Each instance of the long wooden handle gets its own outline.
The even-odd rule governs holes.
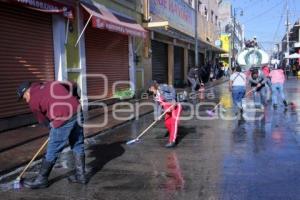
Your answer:
[[[245,98],[246,97],[251,93],[257,89],[255,88],[252,89],[245,94]]]
[[[49,141],[49,138],[48,138],[39,149],[36,153],[31,160],[23,170],[22,172],[18,177],[18,179],[22,178],[22,177],[27,170],[30,166],[32,163],[40,153],[45,147]]]
[[[254,88],[252,89],[245,94],[245,98],[246,97],[252,92],[256,90],[256,88]],[[211,110],[214,111],[215,111],[219,105],[221,105],[222,102],[221,101]]]
[[[153,126],[159,121],[160,121],[160,117],[161,118],[175,106],[175,104],[174,104],[168,108],[164,113],[159,116],[157,120],[156,120],[147,127],[140,135],[136,138],[137,140],[141,137]]]

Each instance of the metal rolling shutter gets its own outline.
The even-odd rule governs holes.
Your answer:
[[[157,81],[159,83],[168,83],[168,45],[163,43],[152,40],[151,44],[152,48],[152,79]]]
[[[195,52],[191,50],[189,50],[188,55],[188,67],[189,69],[195,67]]]
[[[113,32],[88,27],[85,33],[86,52],[86,56],[87,74],[92,75],[102,74],[107,76],[108,80],[108,94],[104,98],[110,97],[113,95],[112,92],[113,83],[117,81],[129,81],[129,59],[128,40],[128,36],[123,35]],[[87,77],[87,91],[89,96],[102,95],[104,90],[104,81],[100,78]],[[119,89],[131,87],[127,84],[117,88]],[[95,100],[94,98],[89,100]]]
[[[199,67],[206,65],[205,64],[205,57],[203,53],[199,53]]]
[[[10,117],[29,112],[28,106],[21,102],[17,102],[16,91],[17,86],[24,80],[37,81],[54,80],[54,59],[53,52],[52,19],[51,15],[3,3],[0,3],[0,23],[1,27],[0,36],[0,118]]]
[[[175,87],[179,87],[183,86],[184,82],[184,49],[180,47],[175,46],[174,49],[174,85]]]

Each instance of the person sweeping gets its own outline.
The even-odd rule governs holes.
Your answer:
[[[265,90],[263,89],[267,86],[266,85],[267,80],[263,73],[260,73],[258,69],[252,69],[251,72],[251,74],[249,78],[249,83],[251,88],[254,89],[255,87],[255,91],[253,93],[253,99],[255,104],[255,108],[258,108],[263,109],[264,95]]]
[[[158,83],[154,81],[151,85],[149,89],[149,90],[154,96],[154,100],[159,103],[161,107],[165,110],[171,110],[165,114],[165,125],[168,131],[169,135],[169,140],[165,147],[168,148],[172,148],[176,146],[176,141],[178,130],[178,128],[180,117],[182,110],[182,106],[181,104],[176,102],[176,93],[174,88],[166,84],[158,84]],[[169,108],[172,107],[171,109]]]
[[[235,69],[234,73],[230,76],[229,87],[229,91],[232,92],[232,97],[234,105],[234,111],[236,115],[243,112],[242,104],[242,100],[244,97],[246,93],[246,76],[242,71],[240,66],[237,66]]]
[[[48,126],[50,130],[49,136],[49,140],[45,156],[43,160],[37,177],[33,180],[24,180],[24,186],[33,189],[45,188],[49,186],[48,177],[60,153],[68,142],[71,147],[75,160],[75,174],[69,177],[69,181],[74,183],[87,184],[87,179],[85,173],[85,163],[84,138],[83,129],[78,120],[83,121],[82,116],[80,112],[81,108],[80,103],[77,97],[69,94],[73,92],[69,90],[60,82],[52,81],[41,83],[31,83],[27,81],[21,84],[17,89],[17,93],[19,100],[24,99],[30,108],[38,122]]]
[[[198,86],[200,85],[198,73],[198,68],[196,67],[192,68],[191,68],[188,73],[187,78],[189,82],[191,85],[191,89],[193,93],[196,92]]]
[[[270,75],[272,86],[272,102],[274,109],[277,109],[278,105],[278,96],[280,96],[283,103],[286,109],[287,109],[288,105],[285,95],[284,90],[285,76],[282,67],[276,66],[273,67],[275,68],[271,71],[269,77]]]

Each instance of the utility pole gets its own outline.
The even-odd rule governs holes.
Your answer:
[[[233,26],[233,65],[235,65],[235,50],[234,52],[235,48],[235,43],[236,29],[236,10],[234,7],[234,11]]]
[[[231,44],[229,61],[231,69],[233,67],[234,59],[235,61],[234,57],[234,53],[235,37],[235,32],[236,16],[236,10],[237,9],[233,8],[233,27],[231,33]]]
[[[195,66],[199,67],[198,64],[199,66],[198,51],[198,29],[197,31],[198,23],[198,0],[195,0]]]
[[[286,23],[287,28],[286,30],[286,34],[287,50],[286,54],[288,57],[290,53],[290,49],[289,42],[290,44],[289,37],[289,11],[288,4],[288,0],[286,2],[286,10],[287,14]],[[289,58],[287,58],[286,66],[288,67],[289,65]]]

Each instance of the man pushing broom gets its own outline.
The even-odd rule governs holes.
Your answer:
[[[45,188],[49,186],[48,177],[60,153],[68,142],[74,154],[75,162],[75,174],[69,177],[69,181],[74,183],[87,184],[87,179],[85,173],[85,163],[84,140],[83,128],[78,122],[78,118],[79,116],[82,123],[82,116],[80,112],[80,103],[77,97],[72,94],[72,89],[74,90],[73,86],[56,81],[51,81],[43,83],[31,83],[27,81],[21,84],[17,89],[17,94],[19,99],[25,99],[38,122],[46,125],[50,128],[49,139],[46,154],[42,162],[38,176],[33,180],[24,180],[24,186],[33,189]]]

